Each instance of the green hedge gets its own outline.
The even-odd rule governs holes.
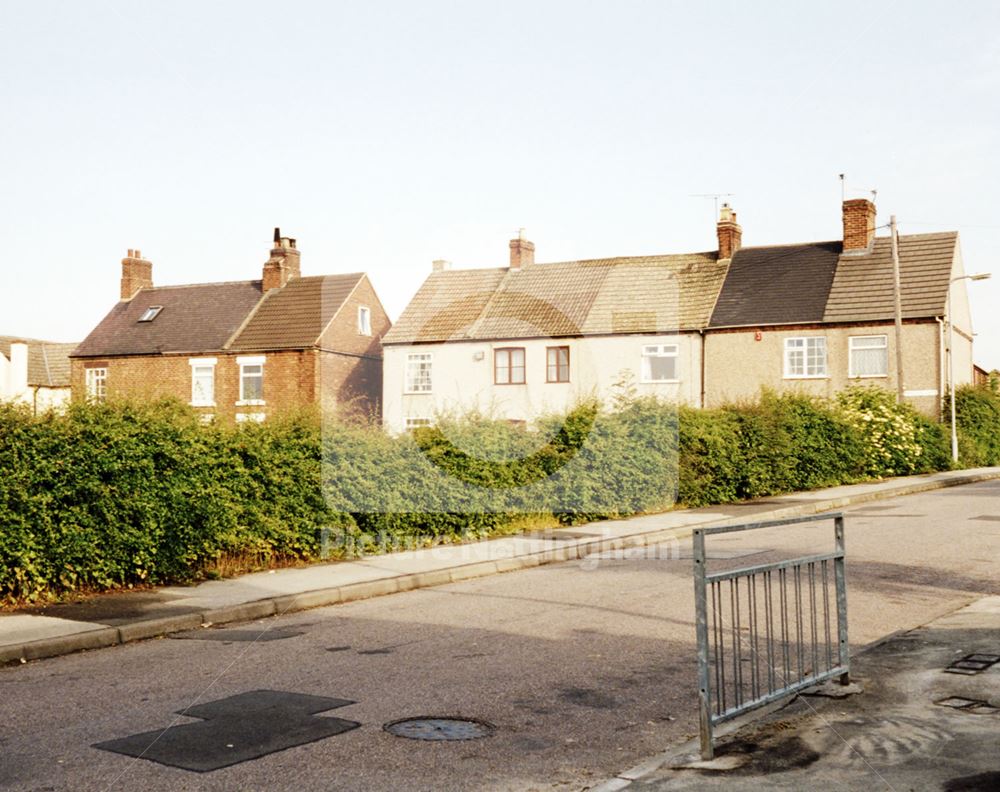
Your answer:
[[[764,394],[757,402],[714,410],[679,409],[650,399],[619,398],[611,411],[586,402],[566,415],[545,416],[533,431],[477,416],[440,420],[436,427],[393,438],[376,427],[321,421],[309,413],[279,418],[262,425],[202,425],[188,408],[177,403],[74,405],[63,415],[34,416],[12,405],[0,405],[0,602],[42,599],[76,590],[98,590],[182,580],[261,565],[313,560],[330,551],[333,555],[511,532],[527,524],[564,524],[666,509],[678,501],[695,507],[949,466],[947,431],[895,403],[890,393],[856,388],[833,403],[805,397]],[[975,464],[998,464],[1000,416],[996,397],[963,391],[959,398],[963,444],[976,453]]]
[[[1000,465],[1000,395],[990,386],[967,386],[957,390],[955,399],[957,424],[960,440],[960,456],[963,466],[971,467]],[[946,406],[946,416],[950,423],[950,402]]]

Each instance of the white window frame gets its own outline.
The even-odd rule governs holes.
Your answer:
[[[404,394],[428,394],[433,392],[433,353],[427,352],[407,353],[404,374]],[[426,362],[426,383],[418,382],[413,370],[420,371]]]
[[[244,380],[246,376],[254,376],[245,374],[245,368],[253,366],[260,366],[261,394],[263,397],[264,389],[264,366],[266,359],[264,355],[258,356],[241,356],[236,358],[236,362],[239,368],[239,399],[236,403],[236,406],[261,406],[266,404],[265,399],[245,399],[245,384]]]
[[[357,314],[357,330],[360,335],[368,336],[372,336],[371,321],[371,311],[369,307],[365,306],[359,306]]]
[[[415,416],[406,416],[404,422],[405,430],[409,432],[418,427],[429,427],[433,425],[433,420],[430,418]]]
[[[85,369],[85,380],[86,392],[88,399],[97,402],[104,402],[107,397],[107,390],[108,368],[103,367],[89,367]]]
[[[784,379],[827,379],[829,375],[828,343],[825,336],[798,336],[785,338],[783,347]],[[809,373],[809,356],[810,346],[821,345],[823,353],[822,373]],[[802,373],[793,373],[791,364],[792,354],[799,352],[802,356]]]
[[[849,336],[849,378],[867,379],[884,378],[888,377],[889,360],[888,351],[888,336],[884,334],[870,334],[872,335],[854,336]],[[883,373],[877,374],[855,374],[854,352],[864,350],[868,351],[873,350],[884,350],[884,368]],[[882,344],[878,346],[856,346],[854,342],[862,339],[866,340],[875,339],[881,339]]]
[[[246,423],[250,422],[257,423],[263,423],[265,420],[265,413],[236,413],[235,417],[236,423]]]
[[[640,363],[640,382],[644,384],[670,384],[680,382],[679,371],[679,344],[674,343],[667,344],[643,345]],[[672,358],[674,362],[674,378],[656,379],[652,377],[652,363],[646,363],[654,358]]]
[[[191,368],[191,398],[190,405],[198,407],[215,407],[215,367],[217,363],[217,358],[211,357],[204,358],[190,358],[188,362]],[[209,393],[209,398],[199,398],[197,386],[199,369],[203,370],[207,369],[211,374]]]

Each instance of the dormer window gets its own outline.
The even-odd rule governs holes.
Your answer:
[[[162,310],[162,306],[150,306],[143,313],[138,320],[140,322],[150,322],[154,320]]]

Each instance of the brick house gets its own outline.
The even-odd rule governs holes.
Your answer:
[[[154,287],[151,264],[136,249],[122,260],[121,299],[70,356],[73,398],[101,399],[119,397],[143,399],[171,396],[187,402],[202,415],[237,421],[259,421],[284,409],[314,404],[330,409],[378,414],[381,389],[381,338],[392,325],[365,273],[301,277],[300,254],[294,239],[282,237],[276,228],[273,248],[258,280]]]
[[[9,336],[0,336],[0,401],[14,401],[29,404],[36,415],[49,409],[58,409],[67,403],[70,397],[70,365],[69,356],[75,347],[76,343],[60,343]]]
[[[636,392],[706,407],[757,396],[762,388],[829,396],[853,382],[875,383],[895,389],[894,296],[890,239],[875,236],[875,208],[872,202],[851,200],[842,204],[844,239],[784,246],[744,247],[735,213],[724,204],[717,226],[718,250],[701,253],[660,255],[535,264],[533,243],[521,238],[510,241],[510,264],[503,268],[454,270],[440,260],[384,340],[383,418],[393,433],[432,422],[437,415],[475,411],[514,421],[529,421],[540,413],[563,410],[578,399],[592,395],[607,402],[620,382],[631,382]],[[963,273],[957,232],[900,236],[905,397],[926,414],[938,416],[946,387],[948,322],[955,321],[956,384],[972,382],[972,331],[965,281],[951,282]],[[953,318],[947,314],[948,289],[952,288]]]

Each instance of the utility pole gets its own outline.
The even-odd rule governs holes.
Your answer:
[[[896,216],[892,215],[890,219],[892,259],[893,263],[895,307],[895,341],[897,388],[897,402],[902,404],[905,392],[904,383],[902,331],[901,282],[898,243],[898,232],[896,220]]]

